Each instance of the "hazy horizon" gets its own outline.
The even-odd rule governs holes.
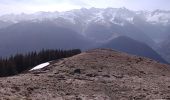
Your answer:
[[[0,1],[0,15],[8,14],[12,14],[29,13],[33,13],[41,11],[49,12],[60,11],[58,12],[73,10],[73,9],[90,8],[94,7],[97,8],[105,8],[109,7],[114,8],[120,8],[124,7],[131,10],[147,10],[152,11],[157,9],[166,10],[170,10],[169,3],[170,5],[170,1],[168,0],[149,0],[151,1],[143,0],[142,1],[136,0],[103,0],[81,0],[43,0],[28,0],[30,1],[24,0],[7,0],[3,1]]]

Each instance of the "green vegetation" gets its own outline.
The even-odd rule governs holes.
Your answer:
[[[63,58],[70,57],[77,54],[81,53],[82,52],[78,49],[74,49],[72,50],[43,50],[39,52],[31,52],[24,55],[25,54],[17,54],[14,56],[8,57],[10,58],[2,59],[1,57],[0,62],[0,77],[9,76],[21,73],[32,68],[33,67],[39,64],[53,60],[55,60]]]

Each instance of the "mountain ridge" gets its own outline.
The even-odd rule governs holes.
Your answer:
[[[158,53],[146,44],[135,40],[125,36],[120,36],[102,45],[101,48],[109,48],[123,52],[125,52],[129,54],[137,55],[138,56],[147,57],[151,59],[155,60],[161,63],[165,63],[168,64],[168,62],[163,59]]]
[[[170,13],[167,11],[162,11],[158,10],[152,11],[135,11],[129,10],[125,8],[88,8],[90,9],[82,8],[84,9],[80,9],[63,12],[40,12],[32,14],[8,15],[1,16],[0,19],[3,21],[17,23],[24,21],[28,21],[39,22],[48,20],[49,21],[56,22],[57,25],[61,26],[65,26],[77,31],[78,33],[85,34],[83,33],[86,28],[86,26],[88,26],[92,23],[96,23],[100,25],[103,25],[108,27],[112,26],[112,24],[116,25],[120,27],[124,27],[124,25],[130,25],[139,26],[137,27],[141,30],[137,30],[141,33],[147,35],[155,41],[160,41],[158,37],[159,37],[162,39],[169,32],[163,31],[161,29],[153,35],[145,29],[139,27],[143,27],[143,25],[153,28],[155,30],[157,29],[156,25],[160,25],[161,27],[165,27],[170,25]],[[63,25],[61,24],[66,23]],[[159,34],[163,33],[162,34],[162,35]]]
[[[169,65],[164,64],[160,64],[153,60],[135,56],[111,50],[112,49],[94,49],[69,58],[62,59],[57,61],[55,61],[48,66],[39,70],[32,71],[15,76],[12,77],[0,78],[1,85],[0,83],[1,91],[0,95],[2,99],[29,99],[33,100],[52,99],[68,100],[99,99],[111,100],[130,99],[169,99],[170,68]]]
[[[100,11],[108,15],[112,15],[111,16],[115,15],[121,17],[122,17],[124,16],[120,13],[125,12],[132,13],[128,15],[127,16],[133,15],[134,18],[136,14],[137,15],[141,15],[146,14],[148,15],[145,17],[153,17],[155,15],[160,14],[158,13],[165,14],[170,14],[170,11],[164,10],[159,10],[159,9],[151,11],[141,10],[136,11],[127,9],[128,8],[113,8],[109,7],[111,8],[88,8],[90,9],[85,8],[72,10],[68,11],[60,12],[54,11],[56,12],[44,12],[42,11],[30,14],[23,14],[25,13],[19,14],[10,14],[2,15],[0,16],[1,20],[8,21],[14,19],[12,20],[16,19],[20,19],[20,21],[25,20],[37,19],[40,18],[38,19],[48,18],[52,18],[61,17],[63,15],[67,15],[71,17],[75,17],[78,12],[96,12]],[[163,19],[162,20],[166,20],[166,18],[169,19],[169,17],[165,16],[165,19]],[[129,19],[127,19],[127,21],[132,21]],[[117,15],[116,15],[116,13],[117,13],[121,15]],[[151,22],[154,21],[154,20],[150,20]],[[159,22],[157,21],[155,19],[155,23],[156,22]],[[31,18],[27,19],[29,15],[29,17]],[[17,20],[13,21],[16,22],[17,22]],[[124,15],[125,17],[126,15],[126,13]],[[146,18],[148,19],[149,19],[151,18]],[[158,16],[159,17],[162,15]],[[157,19],[158,21],[158,18],[156,18]],[[160,21],[161,19],[159,19]],[[108,13],[105,13],[106,12]],[[10,16],[12,17],[9,17]],[[27,18],[24,18],[25,17]]]
[[[25,53],[31,51],[38,51],[42,49],[54,49],[58,48],[63,49],[69,49],[78,48],[85,49],[87,44],[91,44],[89,43],[91,42],[84,38],[84,37],[73,30],[62,27],[57,26],[53,23],[49,22],[44,21],[46,22],[39,23],[33,22],[26,22],[18,23],[16,24],[0,30],[0,36],[1,34],[0,41],[0,55],[3,57],[8,57],[17,53]]]
[[[78,36],[83,38],[77,40],[82,42],[81,39],[85,42],[79,46],[75,46],[81,49],[88,48],[86,49],[92,48],[101,43],[107,42],[119,36],[126,36],[138,41],[146,44],[156,51],[159,52],[158,50],[160,42],[165,40],[170,33],[169,26],[170,28],[170,15],[169,11],[163,11],[159,10],[151,11],[134,11],[124,8],[93,8],[87,9],[83,9],[75,10],[64,12],[40,12],[32,14],[10,15],[5,16],[5,15],[0,17],[1,21],[0,22],[0,35],[2,41],[6,37],[6,33],[7,31],[11,30],[11,26],[17,27],[13,31],[16,37],[19,33],[22,41],[22,35],[20,30],[23,30],[22,33],[34,39],[35,37],[39,37],[34,35],[41,33],[38,32],[42,32],[47,38],[48,36],[48,31],[51,32],[49,26],[56,27],[64,28],[69,33],[76,33],[75,36],[80,35]],[[0,43],[0,50],[3,54],[7,53],[3,46],[5,45],[4,42],[8,40],[6,39]],[[26,26],[29,22],[32,27],[24,31],[27,27],[20,26],[21,23]],[[43,42],[46,44],[46,41],[50,39],[48,38],[45,41],[41,41],[41,38],[34,43]],[[69,34],[65,34],[66,36],[61,39],[66,40]],[[87,44],[90,44],[90,47],[82,47]],[[60,39],[55,34],[52,38],[56,37],[56,39]],[[55,44],[51,42],[47,42],[48,45]],[[20,41],[18,45],[23,42],[18,39],[15,41]],[[7,42],[5,48],[10,47]],[[23,41],[28,39],[26,38],[24,37]],[[159,53],[164,57],[163,53]],[[63,46],[58,46],[59,49]],[[30,33],[34,31],[35,34]],[[44,27],[45,22],[47,25]],[[9,33],[13,33],[9,31],[7,34]],[[78,42],[72,44],[78,44]],[[32,52],[32,49],[28,50]],[[43,32],[41,31],[46,28]],[[44,48],[47,47],[45,44]],[[53,42],[60,43],[55,41]],[[6,32],[2,32],[5,30]],[[25,47],[21,47],[20,49]],[[72,49],[72,47],[68,49]],[[66,42],[63,41],[62,43]],[[34,28],[37,27],[37,29]],[[17,51],[20,52],[20,50]],[[57,30],[56,31],[57,34]]]

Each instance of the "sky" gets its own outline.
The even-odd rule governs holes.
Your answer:
[[[49,12],[57,11],[61,12],[62,11],[66,11],[74,9],[87,8],[95,7],[96,8],[105,8],[110,7],[117,8],[124,7],[133,10],[154,10],[159,9],[166,10],[170,10],[170,0],[0,0],[0,15],[6,14],[10,14],[12,13],[16,14],[23,13],[32,13],[40,11],[47,11],[45,12],[51,11]]]

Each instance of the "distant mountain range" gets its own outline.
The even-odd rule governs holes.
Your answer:
[[[40,23],[32,22],[22,22],[10,26],[6,28],[0,30],[1,37],[0,38],[0,55],[3,56],[8,56],[12,54],[30,52],[28,51],[32,51],[44,49],[57,49],[55,48],[62,49],[71,49],[78,48],[85,49],[88,43],[89,44],[90,41],[89,41],[79,34],[72,30],[66,28],[60,27],[57,26],[52,23],[44,22]]]
[[[108,8],[104,9],[94,8],[89,9],[83,8],[79,10],[73,10],[65,12],[39,12],[32,14],[25,14],[15,15],[13,14],[0,16],[0,20],[2,21],[9,22],[17,23],[23,21],[32,21],[37,22],[41,21],[48,20],[52,21],[61,26],[62,26],[74,29],[75,30],[79,32],[77,33],[86,34],[84,32],[88,26],[89,26],[94,23],[98,24],[103,25],[108,28],[111,28],[112,25],[115,25],[121,27],[131,24],[133,27],[138,28],[138,31],[147,35],[155,41],[158,42],[164,38],[168,34],[167,30],[167,26],[168,28],[170,24],[170,11],[157,10],[153,11],[132,11],[125,8]],[[111,31],[112,34],[115,31]]]
[[[101,48],[111,48],[115,50],[125,52],[131,54],[133,54],[139,56],[147,57],[163,63],[167,63],[161,56],[150,47],[149,46],[145,44],[132,39],[124,36],[119,36],[121,37],[116,38],[101,46]]]
[[[161,54],[159,48],[162,41],[166,40],[167,36],[170,35],[170,11],[157,10],[153,11],[132,11],[125,8],[108,8],[104,9],[98,8],[93,8],[87,9],[83,8],[78,10],[73,10],[65,12],[39,12],[32,14],[25,14],[15,15],[13,14],[0,16],[0,55],[6,56],[7,55],[19,52],[26,52],[32,50],[38,50],[44,48],[61,48],[65,49],[76,48],[80,48],[84,50],[91,48],[98,47],[120,36],[124,36],[145,44]]]

